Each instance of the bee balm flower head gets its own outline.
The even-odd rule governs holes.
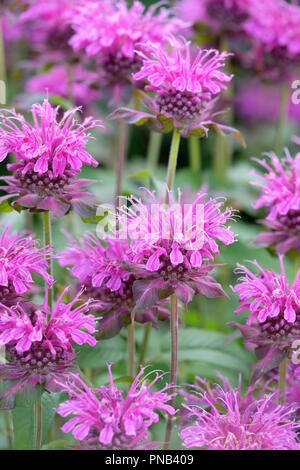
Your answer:
[[[51,311],[48,306],[47,295],[43,306],[38,306],[28,303],[20,303],[10,308],[0,304],[0,346],[6,345],[7,362],[0,364],[1,380],[8,379],[13,381],[13,386],[3,394],[10,395],[27,384],[33,387],[38,383],[44,384],[46,388],[51,390],[56,388],[55,379],[64,380],[75,363],[74,343],[81,345],[86,343],[93,347],[97,342],[92,335],[95,331],[95,317],[87,313],[89,309],[89,302],[74,308],[74,304],[78,301],[80,293],[68,304],[63,304],[62,299],[67,289],[65,289]]]
[[[3,198],[14,198],[14,205],[35,210],[51,210],[55,216],[63,216],[72,207],[82,213],[83,216],[89,217],[88,201],[92,200],[91,194],[81,188],[92,181],[76,179],[76,176],[80,173],[82,165],[98,166],[98,162],[85,150],[86,143],[92,138],[88,131],[97,126],[102,128],[102,123],[86,118],[81,125],[74,120],[75,109],[66,112],[61,120],[57,121],[58,108],[54,109],[46,99],[42,105],[36,104],[32,106],[33,125],[27,122],[23,116],[18,114],[14,111],[8,111],[0,115],[0,135],[1,139],[0,154],[0,161],[4,160],[9,152],[14,152],[17,163],[10,164],[6,167],[13,172],[13,176],[1,177],[8,185],[0,187],[10,195]]]
[[[64,433],[72,432],[75,439],[79,440],[83,449],[95,449],[106,450],[143,448],[146,444],[149,448],[148,437],[148,428],[159,420],[158,411],[163,411],[171,415],[175,413],[174,408],[168,403],[173,396],[166,393],[168,385],[159,391],[152,389],[155,383],[159,380],[160,376],[156,373],[155,378],[148,383],[147,378],[151,373],[144,377],[144,369],[136,376],[127,394],[116,388],[112,377],[111,366],[108,366],[110,378],[110,386],[103,386],[97,390],[92,390],[76,376],[74,376],[74,383],[70,382],[64,388],[69,394],[69,400],[59,405],[57,413],[63,417],[74,414],[62,427]]]

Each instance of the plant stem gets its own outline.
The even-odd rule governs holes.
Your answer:
[[[281,85],[280,100],[280,104],[278,118],[276,126],[276,132],[274,144],[274,151],[278,156],[283,149],[283,147],[286,125],[288,109],[289,95],[289,88],[288,84],[284,83]]]
[[[169,157],[167,176],[166,182],[167,182],[168,189],[171,190],[173,186],[174,180],[177,164],[177,160],[179,148],[180,140],[180,136],[179,132],[175,129],[174,128],[172,139],[170,152]],[[168,195],[167,197],[167,202],[168,200]]]
[[[170,403],[171,406],[174,406],[175,402],[175,390],[177,379],[178,353],[178,301],[176,293],[171,294],[171,364],[170,383],[171,387],[169,392],[174,395]],[[169,449],[170,442],[173,423],[173,417],[169,415],[167,422],[164,444],[164,451]]]
[[[160,133],[151,131],[149,141],[147,153],[147,168],[150,172],[154,172],[156,169],[158,164],[160,153],[163,135]]]
[[[123,176],[126,158],[127,149],[128,141],[128,125],[126,121],[120,119],[119,124],[119,129],[118,152],[118,158],[116,164],[117,183],[116,186],[116,206],[119,207],[119,198],[122,194],[122,190]]]
[[[11,419],[10,411],[6,410],[4,410],[4,416],[5,426],[7,438],[8,449],[12,450],[13,448],[13,433]]]
[[[40,398],[35,404],[35,424],[36,428],[35,441],[35,447],[36,451],[41,449],[42,442],[42,399]]]
[[[284,403],[285,399],[286,379],[288,366],[288,358],[286,358],[280,363],[279,370],[279,392],[281,396],[280,395],[279,401],[280,403]]]
[[[200,172],[201,168],[201,146],[200,139],[194,136],[190,136],[188,140],[190,169],[193,173],[197,174]]]
[[[149,322],[145,325],[144,334],[144,336],[140,351],[139,361],[139,365],[142,366],[144,363],[146,355],[146,353],[149,341],[150,333],[151,335],[152,324],[153,323]]]
[[[51,228],[50,211],[44,211],[43,214],[43,222],[44,238],[44,242],[45,246],[50,245],[51,245],[52,236],[51,232]],[[50,287],[48,291],[48,303],[50,310],[52,310],[53,302],[53,287]],[[52,259],[48,260],[48,267],[47,271],[50,276],[52,276]]]
[[[136,376],[135,375],[135,341],[134,320],[134,316],[135,315],[131,314],[131,322],[128,326],[128,375],[132,377]]]

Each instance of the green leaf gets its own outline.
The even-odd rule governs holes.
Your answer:
[[[61,393],[51,393],[45,392],[42,396],[42,442],[47,441],[47,435],[54,417],[56,413],[54,409],[58,407],[60,401]]]
[[[13,423],[14,433],[14,444],[15,450],[30,450],[34,448],[35,428],[34,404],[24,407],[19,407],[15,408],[12,412]]]
[[[151,172],[146,170],[145,171],[141,171],[131,176],[132,180],[133,179],[150,178],[151,176]]]
[[[6,198],[5,200],[3,200],[0,204],[0,210],[1,212],[5,212],[8,213],[13,211],[14,209],[10,204]]]
[[[108,340],[101,340],[93,347],[86,345],[80,347],[76,347],[76,351],[79,352],[78,364],[80,368],[99,367],[103,367],[106,363],[117,362],[125,358],[126,356],[126,343],[119,335]]]

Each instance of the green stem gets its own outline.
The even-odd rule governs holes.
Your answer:
[[[287,375],[288,363],[288,358],[286,358],[280,363],[279,370],[279,392],[281,396],[280,395],[279,401],[280,403],[284,403],[285,399],[286,379]]]
[[[152,323],[150,322],[148,322],[145,326],[144,332],[144,336],[140,351],[139,361],[139,365],[144,365],[144,363],[146,355],[147,348],[149,343],[149,339],[152,327]]]
[[[126,121],[120,119],[119,124],[119,130],[118,153],[118,159],[116,163],[117,182],[116,187],[116,206],[118,207],[120,202],[119,198],[121,197],[122,191],[123,176],[126,158],[127,149],[128,141],[128,125]]]
[[[169,157],[167,176],[166,182],[167,182],[168,189],[171,190],[173,186],[176,171],[178,154],[180,142],[180,136],[179,132],[175,129],[174,128],[172,139],[170,152]],[[167,200],[166,203],[168,201],[168,197],[167,196]]]
[[[154,173],[157,167],[159,160],[163,134],[156,132],[151,131],[149,141],[147,153],[147,168],[149,171]]]
[[[283,148],[287,118],[288,111],[289,95],[289,88],[288,84],[284,83],[281,87],[280,98],[280,102],[279,113],[277,122],[276,127],[276,132],[274,144],[274,151],[278,156],[282,152]]]
[[[4,410],[4,417],[6,433],[7,439],[8,449],[12,450],[13,448],[13,431],[12,427],[10,411],[6,410]]]
[[[6,104],[6,71],[5,56],[4,43],[3,36],[2,17],[0,17],[0,104]]]
[[[188,140],[190,169],[193,173],[198,174],[200,173],[201,167],[201,144],[200,139],[194,136],[190,136]]]
[[[35,439],[35,447],[36,451],[41,449],[42,441],[42,402],[41,397],[35,404],[35,424],[36,428]]]
[[[178,354],[178,301],[176,293],[171,294],[171,362],[170,383],[171,387],[170,390],[170,394],[174,394],[173,398],[171,400],[170,405],[173,406],[175,405],[175,389],[177,380]],[[169,416],[167,421],[165,437],[164,444],[164,451],[169,449],[172,430],[174,418],[171,416]]]
[[[44,211],[43,214],[43,220],[44,238],[44,242],[45,246],[50,245],[51,245],[51,228],[50,211]],[[50,310],[52,310],[53,302],[53,287],[50,287],[48,293],[48,303]],[[52,259],[48,260],[48,267],[47,271],[50,276],[52,276]]]
[[[134,321],[134,316],[132,313],[131,318],[131,322],[128,326],[128,375],[134,378],[135,374],[135,342]]]

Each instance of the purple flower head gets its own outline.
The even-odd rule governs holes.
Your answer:
[[[28,7],[20,16],[17,25],[21,39],[25,37],[34,50],[41,54],[44,54],[48,61],[54,61],[61,60],[70,55],[72,50],[68,43],[73,33],[73,31],[68,21],[71,9],[74,4],[74,0],[28,0],[23,2]]]
[[[131,315],[136,303],[134,284],[139,273],[130,271],[125,267],[135,262],[128,241],[123,239],[107,239],[105,246],[93,233],[87,233],[79,245],[73,238],[69,237],[70,247],[62,253],[60,260],[62,266],[70,266],[69,270],[72,276],[78,280],[78,284],[84,288],[86,296],[95,299],[95,307],[103,313],[104,318],[99,327],[102,338],[111,336],[117,333],[123,325],[131,322]],[[165,308],[162,300],[151,308],[144,308],[140,310],[135,310],[134,318],[138,323],[151,322],[156,326],[158,320],[166,320],[169,316],[169,310]]]
[[[201,293],[209,297],[224,295],[222,288],[207,274],[214,268],[208,262],[214,260],[214,256],[219,252],[218,242],[228,245],[235,241],[235,235],[225,223],[234,216],[232,211],[229,207],[222,211],[223,202],[215,199],[205,200],[205,194],[200,192],[191,204],[184,202],[179,189],[177,201],[173,201],[174,194],[169,190],[167,205],[157,199],[154,192],[147,191],[148,199],[144,201],[133,196],[128,199],[129,207],[124,206],[120,208],[118,236],[123,239],[129,238],[134,258],[139,270],[139,276],[145,278],[134,285],[136,290],[144,303],[161,296],[160,291],[165,289],[167,296],[175,290],[180,300],[187,304],[195,293]]]
[[[63,216],[71,207],[84,214],[84,207],[93,199],[91,194],[81,188],[93,181],[80,179],[76,180],[76,176],[80,173],[83,164],[97,166],[98,162],[85,150],[85,146],[92,137],[87,131],[97,126],[102,127],[100,122],[87,118],[80,124],[74,119],[75,109],[66,112],[61,120],[57,121],[58,108],[53,109],[46,99],[42,105],[36,104],[32,106],[33,125],[29,124],[22,115],[18,114],[14,111],[8,111],[0,116],[1,121],[0,134],[1,139],[0,154],[0,161],[4,160],[9,152],[14,152],[17,163],[8,164],[7,168],[13,171],[13,176],[0,178],[8,185],[0,187],[10,195],[2,197],[5,199],[14,198],[13,206],[28,208],[32,210],[50,210],[58,217]]]
[[[300,16],[300,5],[290,4],[283,0],[268,0],[262,1],[256,0],[250,5],[248,18],[244,25],[244,31],[254,40],[253,55],[253,64],[262,71],[277,70],[286,74],[287,69],[293,67],[300,65],[300,32],[299,28]]]
[[[233,33],[242,31],[244,22],[248,19],[249,14],[248,10],[253,0],[203,0],[200,2],[196,0],[178,0],[176,7],[179,17],[188,22],[194,23],[203,23],[209,26],[213,33],[219,36],[225,33]]]
[[[201,392],[201,404],[189,407],[189,411],[194,414],[194,422],[183,429],[179,435],[185,447],[204,447],[210,450],[300,450],[300,445],[297,433],[297,423],[292,419],[293,407],[276,404],[277,394],[269,394],[259,399],[247,394],[246,399],[241,396],[240,385],[236,391],[231,386],[228,380],[224,380],[222,387],[217,385],[213,393]]]
[[[96,57],[101,66],[104,84],[117,84],[131,80],[131,74],[138,71],[141,65],[141,60],[136,51],[141,48],[140,43],[150,40],[165,43],[166,35],[177,32],[185,26],[182,21],[171,16],[168,9],[161,7],[161,3],[152,5],[146,10],[144,5],[136,0],[129,8],[125,0],[119,0],[115,2],[93,0],[76,2],[70,21],[75,32],[70,42],[76,52],[85,50],[87,57]]]
[[[244,310],[249,310],[250,314],[246,324],[253,328],[248,331],[253,330],[252,341],[258,340],[258,344],[275,343],[282,345],[290,344],[294,340],[300,337],[300,312],[299,305],[300,283],[300,269],[292,286],[291,286],[286,278],[283,263],[283,255],[279,257],[281,268],[281,274],[276,273],[270,269],[264,269],[255,261],[251,263],[258,269],[257,275],[251,271],[246,267],[238,264],[237,273],[241,274],[240,281],[232,290],[238,293],[240,305],[235,312],[237,314]]]
[[[34,240],[32,235],[26,232],[16,233],[9,233],[9,227],[6,227],[0,236],[0,301],[5,304],[13,302],[19,297],[29,291],[33,284],[32,274],[35,273],[40,275],[49,285],[53,284],[54,280],[47,272],[48,264],[48,260],[54,257],[51,246],[39,248],[38,241]]]
[[[270,161],[254,159],[267,171],[263,175],[255,171],[252,173],[262,181],[252,183],[261,188],[261,193],[257,201],[254,205],[255,209],[265,208],[267,211],[267,215],[263,222],[270,231],[261,234],[254,239],[256,243],[263,246],[276,246],[277,252],[281,253],[285,253],[292,249],[296,251],[300,250],[299,232],[300,222],[300,182],[299,178],[300,164],[300,153],[297,153],[294,159],[290,155],[289,151],[285,148],[285,157],[280,160],[273,152],[266,154]]]
[[[95,318],[92,314],[87,314],[90,308],[90,301],[73,308],[80,296],[81,292],[68,304],[63,304],[62,299],[68,288],[62,292],[51,312],[48,306],[47,294],[43,305],[39,306],[29,303],[20,303],[10,308],[0,303],[0,346],[6,345],[7,362],[0,365],[1,379],[11,379],[16,382],[6,393],[10,395],[27,384],[33,387],[38,383],[44,384],[47,389],[55,389],[55,380],[58,376],[62,379],[67,376],[68,370],[74,366],[75,355],[72,343],[81,345],[86,343],[95,347],[96,341],[92,334],[96,331]]]
[[[191,43],[183,38],[178,39],[173,36],[168,36],[170,50],[158,43],[150,42],[143,44],[143,50],[138,53],[142,60],[141,70],[133,75],[134,80],[144,80],[148,83],[145,88],[154,92],[154,98],[142,93],[144,104],[152,113],[119,108],[108,117],[114,119],[123,118],[132,123],[141,124],[148,121],[150,126],[158,132],[170,132],[173,128],[177,128],[183,136],[187,137],[190,133],[200,136],[206,135],[210,127],[217,125],[220,133],[227,134],[233,133],[237,139],[243,140],[237,130],[213,122],[215,116],[225,111],[216,109],[216,101],[222,91],[226,90],[226,84],[233,78],[223,71],[226,59],[230,54],[212,49],[206,50],[197,47],[195,51],[191,49]]]
[[[144,369],[141,370],[134,380],[126,396],[124,396],[124,392],[116,388],[113,381],[111,370],[111,366],[108,366],[110,381],[110,385],[96,390],[91,389],[74,374],[74,382],[65,385],[65,389],[69,393],[70,399],[60,404],[56,411],[63,417],[73,414],[74,416],[65,423],[61,430],[66,433],[72,431],[73,435],[85,449],[95,449],[106,450],[143,448],[148,441],[148,430],[151,425],[159,421],[158,409],[172,415],[176,414],[174,408],[168,403],[173,396],[165,393],[169,388],[167,384],[160,391],[152,390],[153,385],[162,377],[156,372],[154,379],[147,380],[151,372],[144,376]]]

